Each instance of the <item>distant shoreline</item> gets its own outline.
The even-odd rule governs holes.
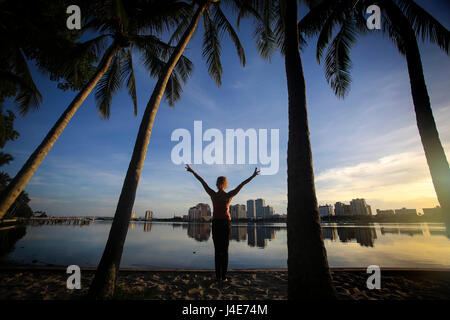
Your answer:
[[[341,222],[346,223],[369,223],[373,222],[386,223],[423,223],[427,222],[436,223],[445,223],[445,219],[440,216],[411,216],[381,216],[380,217],[374,216],[341,216],[321,217],[321,222],[331,223],[335,222],[337,223]],[[267,219],[232,219],[232,222],[253,223],[286,223],[287,218],[271,218]],[[187,221],[180,218],[155,218],[151,220],[137,219],[129,220],[135,222],[178,222],[199,223],[203,222],[207,223],[211,221]],[[113,220],[112,216],[104,220]],[[95,220],[101,220],[100,218]]]
[[[375,223],[446,223],[445,219],[441,216],[437,215],[433,216],[423,216],[405,215],[403,216],[331,216],[321,217],[321,223],[362,223],[366,224]],[[41,218],[36,217],[30,218],[16,218],[5,220],[0,220],[0,230],[12,227],[18,225],[27,224],[31,222],[45,223],[45,221],[53,221],[55,222],[50,224],[58,224],[62,221],[66,221],[72,219],[82,224],[89,224],[94,221],[102,221],[109,222],[113,220],[113,217],[65,217],[50,216]],[[156,222],[179,223],[211,223],[211,219],[205,220],[188,221],[178,217],[172,218],[153,218],[149,220],[146,220],[142,218],[136,218],[130,219],[130,222],[136,222],[151,223]],[[233,219],[231,223],[246,223],[265,224],[282,223],[286,224],[287,218],[281,218],[257,219]]]

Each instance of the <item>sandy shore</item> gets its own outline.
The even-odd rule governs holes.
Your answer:
[[[126,269],[120,271],[117,294],[117,299],[159,299],[170,300],[174,299],[197,300],[286,300],[287,282],[287,271],[282,269],[260,270],[233,270],[229,272],[229,281],[220,289],[216,283],[213,271],[207,270],[154,270]],[[382,270],[381,289],[368,290],[366,286],[367,275],[364,270],[356,269],[333,269],[333,279],[339,299],[349,300],[373,300],[450,299],[450,271],[422,270]],[[66,281],[68,276],[63,268],[53,267],[34,268],[28,267],[0,268],[0,300],[55,300],[80,299],[85,295],[94,274],[94,269],[82,269],[80,290],[66,290]]]

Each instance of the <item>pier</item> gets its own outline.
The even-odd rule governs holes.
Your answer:
[[[89,225],[90,223],[95,221],[95,217],[37,217],[23,218],[17,217],[19,218],[5,219],[0,219],[0,227],[11,226],[11,225],[20,224],[24,223],[34,225],[54,225],[58,224],[71,225]]]
[[[32,225],[53,225],[57,224],[72,225],[89,225],[90,223],[95,221],[95,217],[30,217],[32,218],[24,219],[24,221]]]

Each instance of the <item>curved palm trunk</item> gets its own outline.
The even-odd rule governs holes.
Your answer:
[[[404,43],[412,96],[418,129],[436,194],[446,220],[450,223],[450,171],[448,162],[440,140],[433,114],[424,76],[420,53],[415,34],[408,21],[397,6],[391,4],[389,12],[398,24],[402,34],[406,37]]]
[[[189,26],[183,35],[167,63],[163,74],[159,79],[154,89],[151,97],[146,107],[140,127],[133,152],[120,196],[106,246],[93,281],[90,288],[88,298],[102,299],[111,297],[114,293],[115,286],[120,265],[120,262],[127,233],[132,210],[134,203],[137,189],[149,142],[156,114],[161,100],[171,73],[177,63],[190,39],[193,35],[200,19],[201,15],[207,6],[206,3],[197,9]]]
[[[77,95],[48,133],[42,142],[28,159],[21,169],[0,196],[0,219],[4,216],[10,207],[23,190],[35,172],[63,131],[75,113],[93,89],[104,74],[108,69],[114,55],[118,48],[114,42],[108,49],[101,61],[94,75],[85,86]]]
[[[434,118],[424,77],[422,64],[419,49],[417,44],[416,37],[407,44],[406,55],[407,63],[410,80],[411,90],[418,129],[435,190],[439,202],[443,213],[448,221],[450,218],[450,171],[448,162],[440,140],[439,135]]]
[[[331,299],[335,297],[334,287],[328,265],[318,211],[318,206],[315,191],[313,167],[307,115],[306,91],[301,59],[299,52],[297,21],[297,1],[285,0],[285,39],[286,49],[285,62],[289,103],[289,134],[287,163],[288,189],[287,225],[288,237],[288,299],[299,299],[303,298],[314,299]]]

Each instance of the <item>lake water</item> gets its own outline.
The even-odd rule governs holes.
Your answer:
[[[348,224],[323,224],[323,230],[330,267],[366,267],[373,264],[383,267],[431,268],[436,267],[450,269],[450,241],[444,224],[426,223],[422,224],[372,224],[368,225]],[[88,267],[96,267],[101,257],[111,226],[110,222],[97,221],[88,225],[29,225],[23,228],[0,231],[0,264],[13,263],[43,265],[49,264],[66,266],[73,264]],[[167,268],[214,269],[214,251],[210,224],[200,223],[152,223],[136,222],[130,224],[122,260],[121,267],[140,268]],[[233,223],[229,252],[229,267],[233,269],[256,268],[287,268],[287,230],[285,224],[243,224]]]

